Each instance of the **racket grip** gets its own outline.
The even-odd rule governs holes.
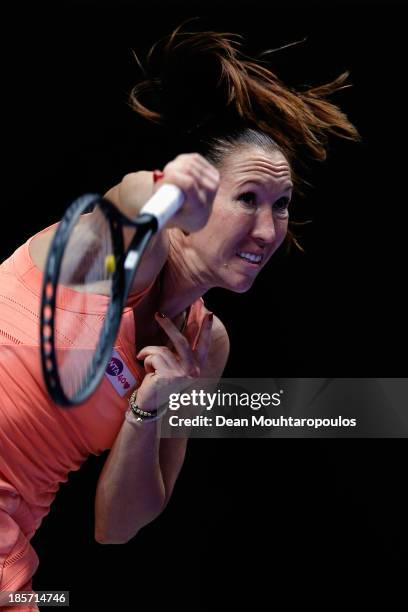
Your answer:
[[[158,225],[158,230],[160,230],[167,222],[179,209],[182,205],[185,199],[184,193],[180,188],[175,185],[167,183],[160,187],[157,191],[144,205],[138,214],[148,213],[156,217]]]

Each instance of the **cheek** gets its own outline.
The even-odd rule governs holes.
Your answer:
[[[213,210],[205,227],[198,231],[191,234],[190,237],[190,242],[205,260],[206,255],[214,251],[218,251],[220,246],[224,241],[224,236],[221,228],[225,227],[227,220],[227,215],[225,215],[224,211]]]
[[[248,219],[244,218],[233,205],[224,202],[222,205],[214,206],[207,224],[204,229],[210,242],[222,242],[222,243],[234,241],[243,233],[245,233]]]
[[[275,225],[276,235],[276,248],[282,244],[285,239],[286,236],[288,231],[288,218],[286,219],[277,221]]]
[[[279,228],[279,232],[284,234],[285,236],[288,230],[289,218],[290,217],[285,217],[287,218],[281,219],[277,222],[277,227]]]

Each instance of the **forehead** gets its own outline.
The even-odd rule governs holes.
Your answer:
[[[231,181],[235,183],[239,183],[246,180],[258,180],[264,182],[284,183],[291,186],[291,168],[284,154],[278,150],[267,151],[257,147],[246,148],[246,147],[232,152],[226,159],[223,165],[223,174]]]

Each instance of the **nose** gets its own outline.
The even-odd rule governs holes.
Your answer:
[[[255,240],[264,245],[268,245],[273,244],[276,238],[276,229],[272,211],[270,206],[259,207],[256,215],[256,219],[250,236]]]

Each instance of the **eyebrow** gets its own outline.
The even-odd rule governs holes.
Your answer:
[[[257,184],[263,186],[264,184],[258,180],[256,179],[250,180],[252,179],[246,179],[241,182],[237,184],[237,188],[239,188],[243,186],[248,183],[252,183]],[[292,189],[293,191],[294,187],[293,183],[289,183],[283,190],[282,194],[283,193]]]

